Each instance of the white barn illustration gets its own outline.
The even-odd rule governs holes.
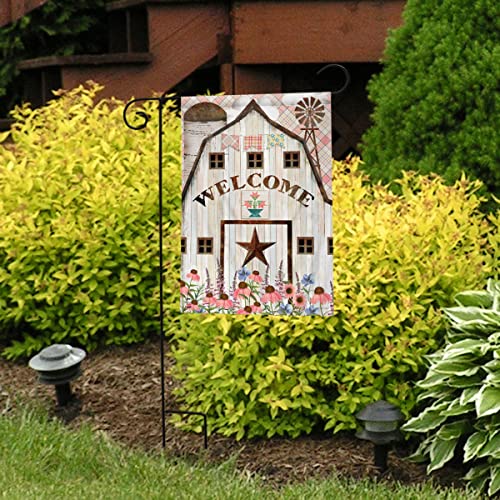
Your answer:
[[[233,121],[221,126],[222,114],[213,103],[200,103],[191,108],[197,108],[193,114],[200,119],[204,105],[219,126],[202,140],[196,140],[197,156],[188,150],[189,144],[184,145],[184,159],[188,158],[190,168],[184,176],[182,234],[182,276],[193,276],[193,270],[205,281],[208,277],[213,286],[217,281],[225,290],[234,292],[235,284],[239,281],[238,272],[243,269],[274,281],[277,275],[285,283],[298,283],[306,274],[315,285],[331,292],[333,256],[331,198],[327,193],[321,179],[318,166],[302,138],[271,119],[253,99]],[[203,130],[211,129],[206,118]],[[185,123],[190,118],[189,109],[184,116]]]

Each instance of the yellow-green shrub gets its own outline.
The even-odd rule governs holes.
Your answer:
[[[425,371],[423,356],[441,346],[445,322],[439,309],[450,304],[458,291],[477,286],[488,276],[498,273],[498,260],[498,218],[488,223],[478,209],[479,201],[474,193],[480,185],[462,179],[452,187],[446,186],[439,177],[422,177],[408,172],[401,182],[402,196],[395,196],[383,185],[369,186],[358,170],[358,160],[334,164],[334,268],[335,314],[330,318],[284,318],[253,316],[218,316],[186,315],[181,318],[181,327],[174,334],[173,355],[176,361],[173,373],[182,383],[176,394],[191,408],[208,413],[211,430],[239,437],[280,434],[298,435],[317,426],[335,431],[356,427],[355,413],[368,403],[382,397],[400,406],[407,416],[415,403],[413,383]],[[194,419],[189,423],[195,429],[199,422]]]
[[[402,183],[402,196],[395,196],[382,186],[368,186],[358,171],[358,162],[334,163],[335,315],[328,319],[316,317],[297,318],[179,315],[177,281],[180,265],[180,120],[166,113],[164,129],[164,248],[167,331],[171,335],[176,377],[183,383],[178,396],[189,407],[208,412],[211,431],[241,435],[298,434],[319,426],[336,431],[355,427],[354,412],[380,396],[401,405],[407,415],[416,400],[412,382],[424,371],[423,356],[441,346],[443,321],[438,309],[451,304],[453,295],[464,288],[474,288],[496,273],[499,254],[499,213],[489,215],[489,222],[477,211],[476,185],[462,181],[449,188],[438,179],[407,174]],[[123,103],[112,99],[95,104],[96,85],[74,90],[37,111],[26,107],[16,110],[17,124],[11,134],[12,144],[0,144],[0,342],[14,342],[5,352],[10,356],[26,355],[51,342],[69,342],[92,349],[99,343],[130,343],[158,331],[157,214],[157,124],[153,119],[143,131],[130,131],[122,121]]]
[[[13,112],[17,121],[9,135],[4,133],[0,147],[0,341],[12,344],[4,353],[10,356],[28,355],[51,342],[70,342],[91,349],[99,343],[130,343],[140,341],[157,329],[158,302],[157,155],[157,124],[154,119],[145,130],[133,131],[127,128],[122,119],[123,103],[112,99],[94,103],[99,86],[93,84],[66,93],[43,108],[33,110],[27,105]],[[164,204],[165,232],[169,234],[164,250],[168,279],[171,284],[178,272],[179,259],[180,193],[179,122],[175,115],[166,113],[165,119],[164,170],[169,183],[165,183]],[[166,293],[169,308],[177,309],[176,297]]]

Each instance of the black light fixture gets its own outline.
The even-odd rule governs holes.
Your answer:
[[[363,423],[364,428],[355,435],[359,438],[368,440],[374,443],[374,462],[376,467],[382,472],[387,470],[387,456],[390,444],[401,439],[401,435],[398,429],[399,423],[403,418],[401,411],[394,405],[384,400],[381,400],[368,405],[355,416]]]
[[[81,375],[80,365],[82,361],[86,356],[85,351],[67,344],[55,344],[45,348],[38,354],[29,361],[29,366],[38,372],[39,378],[39,382],[55,386],[57,402],[59,406],[63,406],[69,403],[73,398],[70,385],[71,381],[77,378]]]

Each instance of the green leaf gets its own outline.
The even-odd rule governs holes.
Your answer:
[[[475,386],[480,386],[483,380],[482,374],[478,373],[471,376],[452,377],[447,381],[447,385],[451,387],[458,388],[469,388]]]
[[[442,415],[447,416],[453,416],[462,415],[470,412],[474,410],[474,403],[468,403],[462,406],[460,399],[456,399],[450,403],[448,407],[442,410]]]
[[[432,444],[430,448],[430,456],[431,462],[427,468],[427,472],[429,473],[440,468],[447,462],[453,458],[455,448],[458,441],[458,438],[446,440],[442,439],[436,438]]]
[[[420,393],[416,400],[418,402],[427,399],[432,399],[436,400],[445,399],[445,398],[449,399],[449,397],[453,395],[455,389],[442,385],[437,388],[428,390],[424,392]]]
[[[500,466],[496,466],[498,467],[492,467],[490,471],[490,484],[488,490],[488,495],[491,496],[495,495],[496,493],[500,491]]]
[[[458,376],[473,376],[480,370],[481,366],[474,366],[469,362],[462,360],[457,360],[447,361],[445,360],[433,366],[432,368],[434,372],[444,374]]]
[[[482,430],[474,433],[470,436],[464,446],[464,462],[466,462],[477,456],[477,454],[486,442],[488,440],[489,432]]]
[[[475,321],[478,322],[485,322],[493,326],[498,324],[500,320],[500,313],[495,311],[478,307],[455,307],[451,308],[444,308],[443,310],[453,324],[455,328],[460,328],[462,324],[468,324]]]
[[[430,430],[434,429],[440,425],[446,420],[447,416],[442,414],[441,411],[447,407],[449,403],[443,402],[436,406],[425,409],[421,414],[411,419],[405,424],[402,426],[402,430],[409,432],[427,432]]]
[[[426,389],[434,387],[441,387],[444,380],[448,379],[449,374],[433,373],[430,369],[424,380],[417,382],[417,386],[421,388]]]
[[[487,284],[487,290],[490,294],[495,295],[500,295],[500,280],[495,280],[491,278],[489,278]]]
[[[460,397],[460,405],[465,405],[470,403],[474,403],[475,399],[479,393],[479,389],[475,387],[471,387],[469,388],[465,388]]]
[[[491,308],[493,302],[493,298],[491,294],[487,291],[465,291],[459,293],[455,295],[455,299],[460,305],[465,307],[470,306],[474,307]]]
[[[487,441],[482,448],[478,451],[477,456],[478,458],[482,457],[491,456],[500,449],[500,430],[496,430],[492,435],[488,435]]]
[[[475,490],[479,492],[484,492],[489,479],[489,476],[486,471],[483,475],[476,477],[478,478],[471,479],[469,483],[473,490]]]
[[[464,477],[464,479],[469,481],[480,478],[488,473],[490,466],[491,465],[487,463],[483,463],[478,465],[471,468]]]
[[[465,339],[457,342],[452,343],[445,347],[443,351],[443,359],[447,359],[464,355],[476,355],[485,352],[489,349],[490,345],[487,340],[477,339]]]
[[[471,425],[469,421],[465,419],[457,421],[448,424],[444,424],[437,433],[438,437],[443,440],[448,440],[455,439],[464,434],[470,431]]]
[[[479,392],[475,402],[477,415],[478,417],[482,417],[500,412],[500,387],[483,386]]]
[[[485,380],[485,383],[489,385],[495,386],[499,388],[500,388],[500,369],[499,371],[493,372],[488,374]]]

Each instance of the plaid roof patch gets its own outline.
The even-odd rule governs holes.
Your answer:
[[[262,135],[255,135],[251,136],[244,136],[244,149],[247,150],[262,150],[263,148],[263,140]]]

